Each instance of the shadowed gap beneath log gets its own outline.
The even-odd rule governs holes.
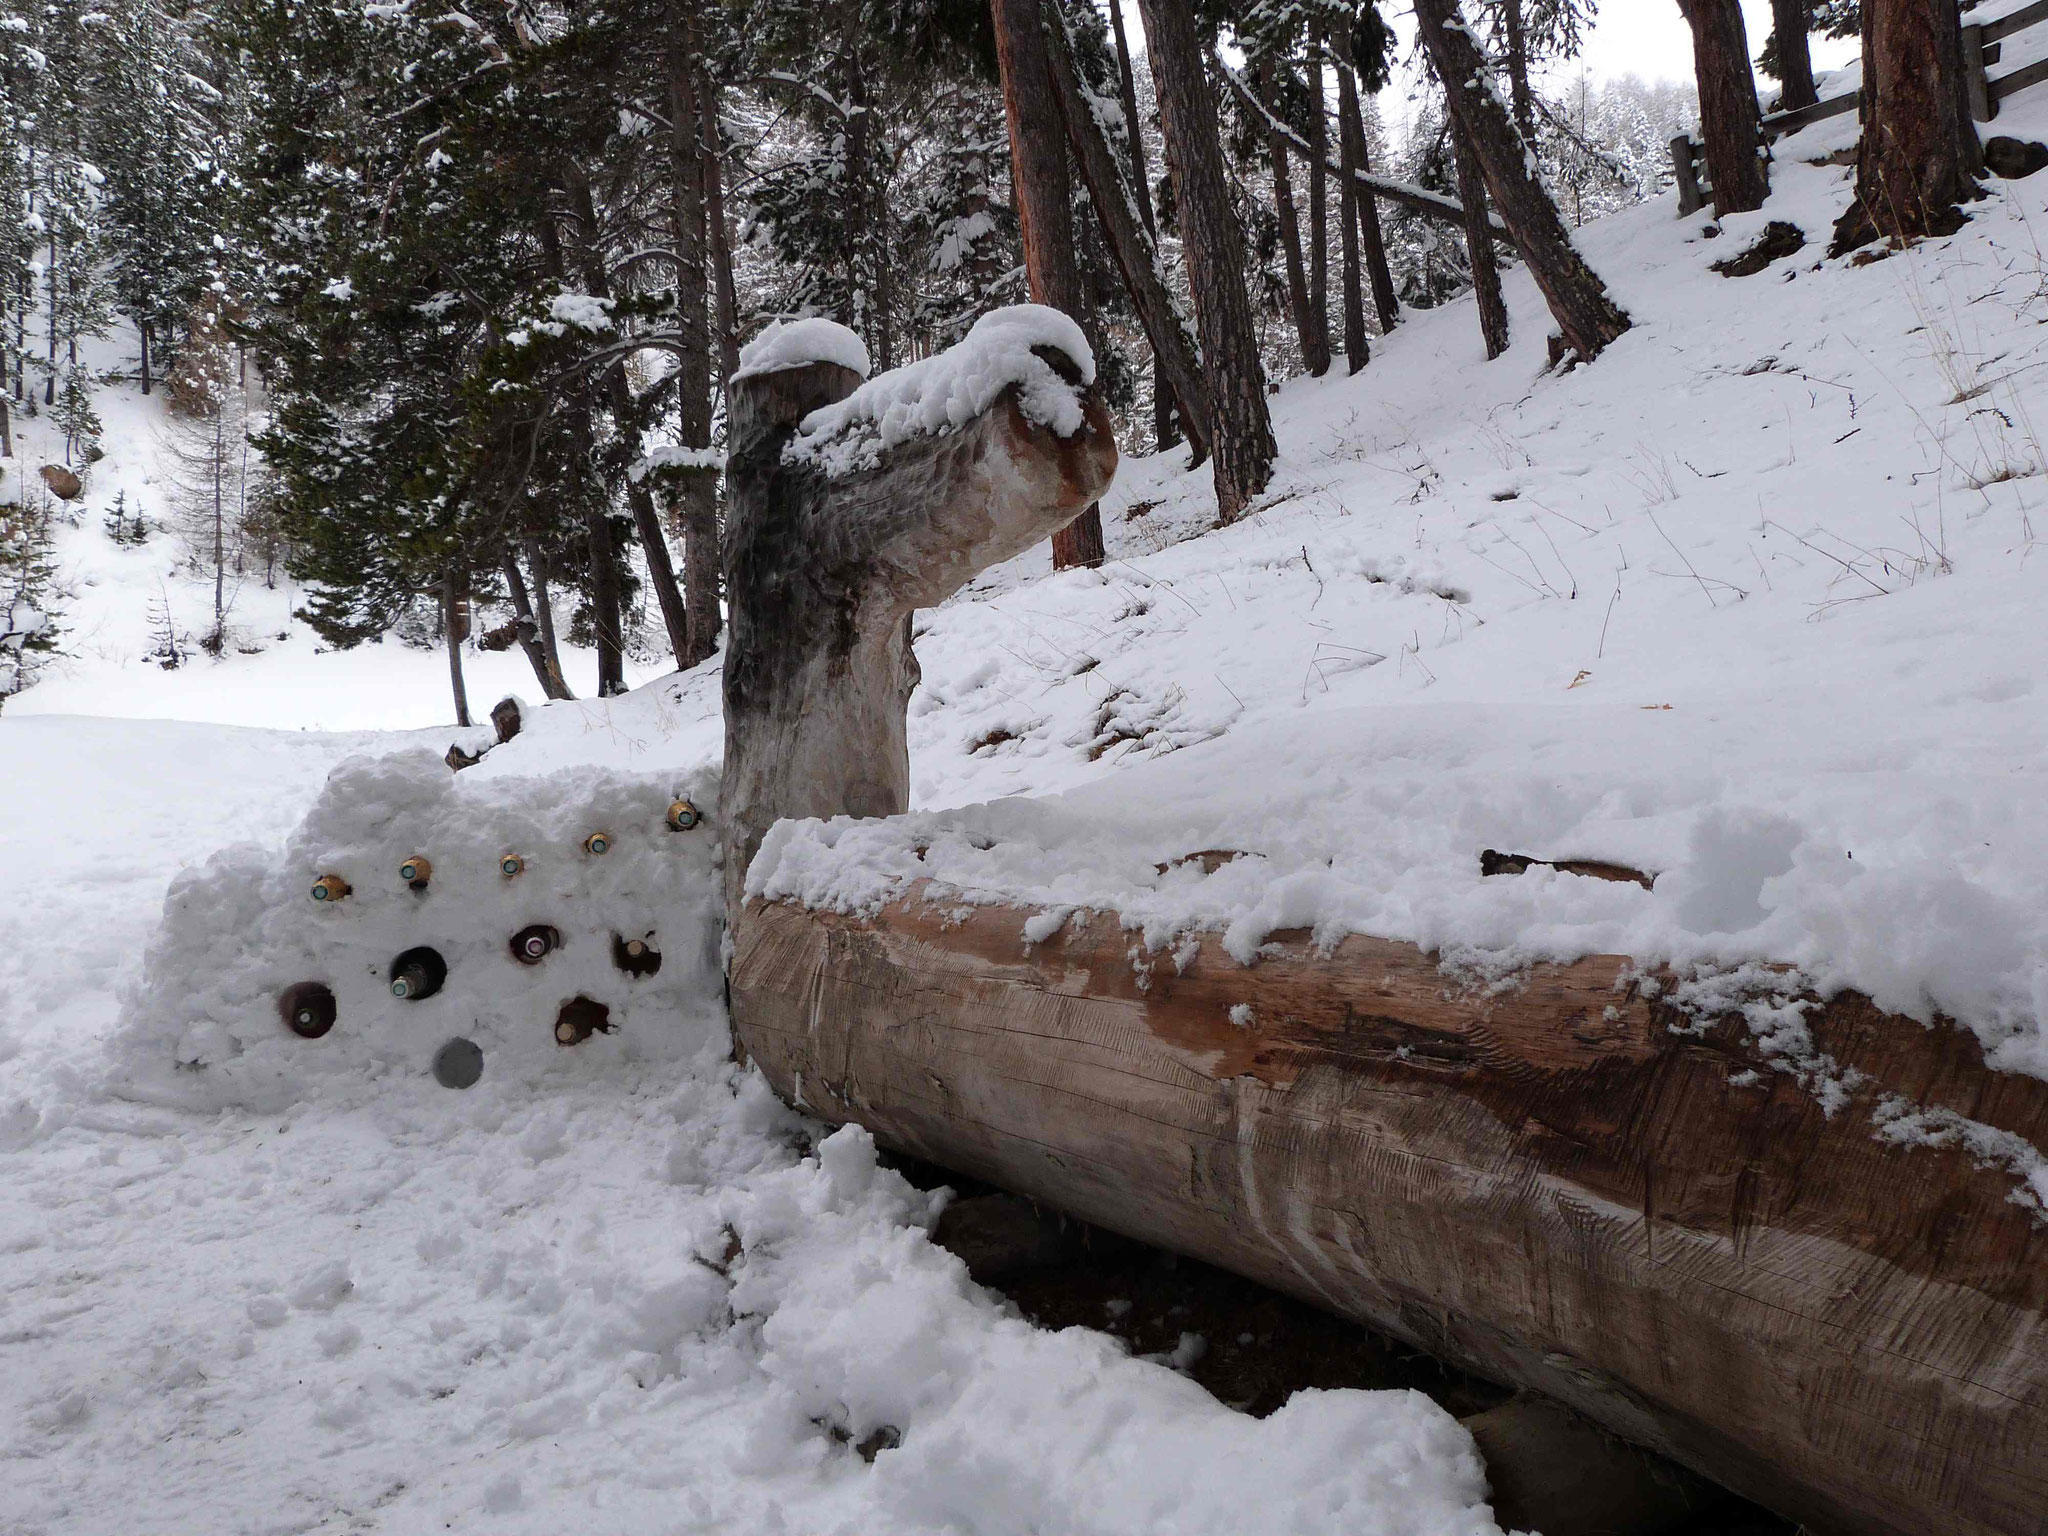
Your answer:
[[[1504,1530],[1537,1530],[1548,1536],[1792,1536],[1798,1527],[1659,1458],[1626,1445],[1544,1398],[1515,1391],[1415,1350],[1402,1342],[1205,1263],[1133,1241],[917,1158],[885,1153],[881,1160],[922,1190],[950,1187],[957,1193],[935,1227],[934,1240],[964,1260],[973,1279],[1008,1298],[1036,1326],[1054,1330],[1078,1325],[1111,1334],[1134,1355],[1168,1362],[1232,1409],[1266,1418],[1301,1390],[1418,1390],[1467,1425],[1487,1463],[1496,1520]]]

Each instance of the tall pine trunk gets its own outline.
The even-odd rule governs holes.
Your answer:
[[[1809,46],[1810,0],[1772,0],[1773,32],[1781,91],[1779,110],[1788,111],[1815,104],[1818,99]]]
[[[1465,239],[1473,278],[1483,342],[1489,362],[1506,352],[1510,343],[1509,320],[1501,288],[1499,269],[1490,229],[1483,177],[1476,158],[1463,133],[1453,123],[1450,129],[1458,191],[1464,212]]]
[[[1360,267],[1358,203],[1363,195],[1355,174],[1362,168],[1359,163],[1360,139],[1350,131],[1349,124],[1357,118],[1354,76],[1339,57],[1336,69],[1339,97],[1339,232],[1343,321],[1347,372],[1355,375],[1370,359],[1364,315]]]
[[[649,580],[662,615],[670,646],[679,668],[690,666],[688,619],[662,526],[651,493],[642,480],[627,479],[627,503],[643,548]],[[586,291],[596,298],[611,298],[610,278],[596,240],[597,218],[587,177],[573,164],[566,178],[577,235],[577,248]],[[637,458],[642,438],[641,410],[626,376],[623,359],[608,367],[601,382],[616,431]],[[700,312],[700,340],[708,347]],[[708,375],[708,349],[702,359]]]
[[[1147,237],[1156,243],[1157,235],[1142,128],[1138,112],[1134,71],[1121,0],[1109,0],[1108,10],[1113,33],[1118,73],[1119,98],[1125,119],[1133,199]],[[1180,441],[1181,432],[1176,422],[1177,395],[1168,381],[1166,366],[1155,347],[1153,366],[1153,412],[1155,447],[1162,452]]]
[[[1495,206],[1558,323],[1566,345],[1586,362],[1629,328],[1629,318],[1608,295],[1600,278],[1578,256],[1555,206],[1535,174],[1521,137],[1496,94],[1486,87],[1487,64],[1466,25],[1457,0],[1413,0],[1419,36],[1445,89],[1446,103],[1452,121],[1470,145]]]
[[[140,392],[145,397],[151,394],[152,386],[151,325],[146,317],[138,321],[140,388]]]
[[[1332,360],[1328,316],[1328,287],[1327,142],[1321,34],[1319,26],[1309,25],[1306,55],[1306,80],[1311,108],[1308,118],[1309,236],[1309,305],[1317,339],[1315,356],[1309,359],[1309,373],[1319,377],[1326,373]]]
[[[1268,483],[1276,454],[1252,309],[1243,278],[1244,241],[1230,204],[1218,129],[1219,113],[1207,72],[1208,53],[1188,0],[1140,0],[1198,327],[1215,411],[1211,445],[1219,521],[1233,522]]]
[[[1958,204],[1977,195],[1973,176],[1982,152],[1964,98],[1958,11],[1954,0],[1865,0],[1862,15],[1864,75],[1855,200],[1837,223],[1830,252],[1837,255],[1880,237],[1902,242],[1952,233],[1965,221]]]
[[[1088,308],[1079,269],[1072,223],[1066,128],[1056,93],[1040,0],[993,0],[992,8],[1012,159],[1012,173],[1031,299],[1067,314],[1079,323]],[[1100,565],[1105,557],[1099,505],[1091,504],[1082,515],[1051,538],[1054,569]]]
[[[737,309],[731,246],[724,192],[724,144],[719,112],[720,86],[708,76],[701,52],[695,56],[693,86],[700,114],[699,142],[704,160],[703,176],[704,200],[713,282],[716,353],[720,386],[724,388],[738,368]]]
[[[467,634],[464,600],[466,581],[451,567],[443,576],[441,583],[442,613],[450,680],[457,726],[467,727],[472,724],[467,695],[460,647]]]
[[[1285,140],[1278,130],[1269,127],[1267,135],[1272,174],[1274,199],[1283,252],[1290,308],[1305,369],[1310,366],[1316,339],[1310,311],[1298,223]],[[1268,109],[1277,113],[1278,103],[1274,85],[1275,66],[1269,59],[1260,66],[1259,81]]]
[[[707,265],[711,212],[707,184],[716,174],[703,141],[703,116],[697,98],[697,41],[692,2],[685,0],[673,29],[670,74],[672,213],[677,264],[677,403],[679,435],[684,448],[703,450],[711,446],[712,398],[711,288]],[[719,628],[716,473],[693,468],[682,475],[673,512],[675,531],[684,546],[683,639],[676,656],[680,667],[690,668],[715,653]]]
[[[1695,72],[1705,150],[1717,217],[1760,208],[1769,190],[1761,154],[1760,117],[1740,0],[1677,0],[1693,35]]]
[[[1387,256],[1375,196],[1361,189],[1354,193],[1366,274],[1369,280],[1382,335],[1391,329],[1398,319],[1398,301]],[[1341,131],[1352,140],[1355,169],[1370,173],[1369,148],[1365,138],[1359,89],[1362,84],[1348,31],[1341,29],[1334,35],[1340,75],[1350,86],[1339,96],[1344,118]]]

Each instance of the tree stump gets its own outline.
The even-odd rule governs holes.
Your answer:
[[[859,372],[831,358],[859,355],[857,338],[826,321],[808,321],[814,343],[773,366],[743,364],[731,385],[726,568],[730,631],[723,677],[726,737],[721,799],[728,915],[737,923],[747,867],[769,827],[781,817],[888,816],[908,809],[907,701],[920,676],[909,632],[912,611],[942,602],[983,569],[1018,555],[1072,520],[1107,488],[1118,460],[1112,424],[1093,388],[1093,361],[1077,328],[1055,311],[1024,305],[985,317],[956,350],[874,381],[898,412],[938,412],[948,428],[895,442],[837,473],[827,459],[792,451],[806,418],[855,394]],[[918,395],[919,380],[957,380],[960,349],[978,348],[983,378],[1016,375],[967,419],[957,420],[962,403]],[[1048,392],[1060,390],[1077,406],[1078,428],[1064,436],[1040,419]],[[1033,325],[1066,343],[1013,344],[989,373],[990,338],[1007,326],[1027,337]]]

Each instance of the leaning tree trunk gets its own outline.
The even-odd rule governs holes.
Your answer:
[[[739,921],[748,866],[769,827],[782,817],[896,815],[908,806],[907,702],[920,674],[911,643],[911,613],[943,602],[982,569],[1017,555],[1068,522],[1107,487],[1118,459],[1112,422],[1092,391],[1080,395],[1082,425],[1067,438],[1026,418],[1014,384],[958,430],[897,445],[867,469],[834,477],[812,463],[785,461],[783,450],[806,415],[853,392],[859,375],[830,362],[815,362],[735,379],[729,417],[727,583],[731,621],[723,679],[726,739],[720,803],[728,916]],[[1081,377],[1073,361],[1043,346],[1035,352],[1069,382]]]
[[[1740,0],[1677,0],[1692,31],[1695,71],[1707,165],[1712,183],[1716,217],[1760,208],[1769,190],[1761,156],[1760,117]]]
[[[1959,19],[1954,0],[1865,0],[1862,16],[1864,72],[1855,200],[1836,225],[1830,253],[1837,255],[1880,237],[1900,242],[1952,233],[1965,221],[1958,204],[1976,196],[1973,172],[1981,154],[1975,129],[1964,106]]]
[[[1382,335],[1391,330],[1398,319],[1399,307],[1377,208],[1377,199],[1368,191],[1360,190],[1354,199],[1360,227],[1363,261]],[[1340,78],[1341,131],[1352,143],[1351,157],[1356,171],[1371,173],[1371,163],[1363,125],[1360,91],[1362,86],[1349,33],[1341,27],[1333,34]]]
[[[1266,137],[1272,170],[1273,194],[1283,252],[1289,304],[1305,369],[1313,373],[1320,371],[1310,366],[1317,339],[1311,315],[1298,222],[1284,135],[1270,126]],[[1260,66],[1260,82],[1269,110],[1277,111],[1273,63],[1269,60]]]
[[[1206,53],[1188,0],[1140,0],[1205,366],[1211,380],[1215,411],[1212,447],[1219,522],[1231,523],[1266,486],[1276,454],[1252,309],[1242,276],[1243,240],[1230,205],[1218,129],[1218,109],[1206,73]]]
[[[442,615],[451,688],[457,726],[467,727],[472,724],[467,697],[461,653],[462,641],[467,638],[466,581],[452,568],[443,574],[441,584]]]
[[[525,546],[529,565],[534,577],[534,600],[541,645],[548,672],[556,690],[550,693],[550,698],[573,699],[574,693],[567,683],[561,661],[551,596],[549,562],[538,540],[528,540]]]
[[[1032,299],[1080,320],[1087,307],[1075,246],[1064,125],[1053,76],[1046,27],[1039,0],[991,0],[1028,286]],[[1071,526],[1053,531],[1053,569],[1100,566],[1105,555],[1099,506],[1089,504]]]
[[[1818,99],[1809,46],[1810,0],[1772,0],[1774,49],[1781,88],[1779,110],[1790,111],[1816,104]]]
[[[1124,20],[1121,0],[1109,0],[1108,12],[1113,34],[1118,73],[1119,100],[1124,116],[1133,196],[1146,237],[1156,245],[1156,228],[1150,190],[1148,168],[1136,98],[1135,75]],[[1153,368],[1153,410],[1155,447],[1161,452],[1179,442],[1182,429],[1176,425],[1177,397],[1168,380],[1166,369],[1155,345]],[[1198,449],[1196,463],[1207,454]],[[1201,430],[1207,432],[1206,419]],[[1181,409],[1182,420],[1188,414]]]
[[[1498,265],[1489,224],[1483,179],[1475,156],[1463,134],[1453,125],[1450,132],[1458,191],[1465,210],[1465,235],[1485,351],[1489,362],[1503,354],[1510,344],[1509,320],[1502,292]]]
[[[1502,0],[1501,15],[1504,38],[1504,64],[1509,83],[1512,109],[1517,130],[1533,152],[1536,142],[1533,96],[1530,80],[1527,23],[1522,0]]]
[[[501,567],[515,614],[515,632],[517,640],[547,699],[556,700],[568,697],[556,664],[551,666],[549,651],[542,641],[528,589],[514,552],[508,548],[502,556]]]
[[[1446,82],[1446,102],[1452,121],[1469,142],[1493,202],[1560,327],[1565,344],[1587,362],[1629,328],[1629,318],[1608,295],[1602,281],[1577,254],[1555,206],[1535,174],[1508,113],[1488,84],[1487,65],[1465,24],[1457,0],[1413,0],[1419,34],[1441,81]]]
[[[1165,381],[1198,465],[1208,456],[1214,408],[1200,352],[1160,267],[1151,219],[1149,198],[1141,186],[1128,185],[1107,128],[1091,106],[1097,96],[1081,78],[1072,39],[1056,11],[1043,34],[1060,112],[1100,226],[1153,350],[1156,374]],[[1128,158],[1142,167],[1142,149],[1132,149]]]
[[[715,299],[717,353],[721,386],[727,384],[738,367],[737,309],[729,230],[727,226],[723,182],[722,138],[718,110],[719,88],[703,72],[701,55],[695,84],[701,119],[700,140],[704,161],[704,191]]]

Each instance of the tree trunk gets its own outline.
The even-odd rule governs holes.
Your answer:
[[[1039,0],[991,0],[1028,286],[1033,300],[1059,310],[1079,321],[1087,309],[1074,242],[1065,126],[1055,87],[1046,28]],[[1071,526],[1052,534],[1053,569],[1101,565],[1104,549],[1099,507],[1090,503]]]
[[[720,803],[728,912],[740,908],[747,867],[769,825],[786,816],[897,814],[908,802],[907,702],[919,676],[909,630],[914,609],[937,606],[982,569],[1021,553],[1068,522],[1108,484],[1117,460],[1112,424],[1092,392],[1082,395],[1082,427],[1066,439],[1024,417],[1014,385],[959,430],[899,444],[874,468],[833,478],[814,465],[785,463],[782,450],[805,415],[850,393],[861,382],[852,371],[827,362],[743,377],[734,384],[729,438],[730,536],[727,546],[731,631],[723,678],[726,742]],[[1080,376],[1072,362],[1040,348],[1040,355],[1070,379]]]
[[[1600,279],[1577,254],[1555,206],[1534,173],[1519,135],[1495,94],[1485,87],[1486,65],[1461,16],[1456,0],[1413,0],[1419,34],[1443,82],[1449,114],[1470,145],[1495,206],[1558,323],[1567,346],[1587,362],[1629,328],[1629,319],[1608,295]]]
[[[1702,132],[1717,216],[1760,209],[1769,190],[1760,151],[1759,111],[1740,0],[1677,0],[1691,29]]]
[[[1204,367],[1210,379],[1214,411],[1211,449],[1219,522],[1233,522],[1268,483],[1276,454],[1252,310],[1243,279],[1243,239],[1230,205],[1218,132],[1219,112],[1207,76],[1207,54],[1187,0],[1140,0],[1202,348]]]
[[[534,577],[534,601],[544,659],[554,690],[548,693],[551,698],[570,699],[575,696],[567,683],[561,662],[551,597],[549,563],[537,540],[529,540],[526,545],[528,563]]]
[[[1981,153],[1974,125],[1964,105],[1959,18],[1954,0],[1865,0],[1862,16],[1864,73],[1855,199],[1836,225],[1830,254],[1838,255],[1881,236],[1899,242],[1953,233],[1965,221],[1958,204],[1976,195],[1973,172]]]
[[[1773,32],[1781,91],[1778,110],[1788,111],[1814,105],[1818,99],[1809,46],[1810,0],[1772,0]]]
[[[672,133],[673,220],[679,271],[677,310],[679,338],[677,372],[678,432],[684,448],[708,450],[712,437],[711,296],[707,279],[708,238],[712,217],[707,184],[716,178],[716,166],[702,138],[704,116],[697,99],[697,44],[690,5],[684,5],[675,28],[678,45],[670,57],[670,102]],[[684,552],[683,637],[676,657],[681,668],[696,666],[715,652],[718,632],[717,475],[694,468],[681,475],[672,516]]]
[[[1454,155],[1458,191],[1466,212],[1466,242],[1473,278],[1483,341],[1489,362],[1506,351],[1510,343],[1509,320],[1502,293],[1498,266],[1488,223],[1484,183],[1476,158],[1462,133],[1453,122],[1450,134]]]
[[[452,568],[444,573],[441,585],[444,634],[447,652],[450,680],[457,726],[467,727],[472,724],[468,703],[461,656],[461,643],[467,635],[463,600],[466,581]]]
[[[2033,1147],[2048,1146],[2048,1082],[1990,1068],[1971,1030],[1886,1013],[1848,991],[1807,1007],[1801,1022],[1830,1073],[1830,1096],[1798,1087],[1741,1014],[1701,1024],[1667,1002],[1672,979],[1615,954],[1529,967],[1508,988],[1447,986],[1441,955],[1377,937],[1279,934],[1246,966],[1210,931],[1134,970],[1132,918],[1110,909],[1047,925],[1042,905],[963,905],[914,885],[867,918],[756,901],[734,916],[729,973],[734,1038],[747,1063],[826,1122],[860,1121],[881,1143],[1131,1237],[1229,1269],[1385,1331],[1430,1355],[1546,1396],[1819,1532],[1882,1536],[2036,1536],[2048,1472],[2048,1232],[2023,1170]],[[1496,1504],[1504,1528],[1608,1533],[1667,1526],[1522,1520]],[[1026,952],[1018,938],[1027,920],[1053,930]],[[2007,1163],[1984,1145],[2027,1149]]]
[[[542,644],[529,592],[514,552],[508,548],[502,556],[501,565],[514,611],[517,640],[546,698],[553,700],[567,697],[566,690],[562,688],[558,668],[551,668],[549,654]]]
[[[718,111],[719,87],[700,73],[695,85],[701,116],[700,140],[705,161],[704,180],[706,217],[710,246],[715,301],[716,343],[720,385],[725,387],[738,367],[737,310],[731,250],[731,235],[727,225],[723,183],[723,143]]]
[[[0,381],[0,459],[13,457],[10,411],[6,394],[4,381]]]
[[[1155,367],[1163,376],[1193,450],[1193,462],[1199,464],[1209,453],[1213,405],[1198,349],[1181,310],[1162,274],[1149,218],[1149,198],[1127,181],[1107,130],[1090,106],[1092,96],[1079,76],[1070,38],[1056,12],[1044,34],[1053,85],[1071,144],[1109,247],[1153,350]],[[1142,151],[1129,151],[1130,157],[1142,163]]]
[[[146,397],[152,392],[151,355],[151,327],[146,318],[138,321],[140,385],[140,393]]]
[[[1122,8],[1122,0],[1109,0],[1108,6],[1118,70],[1119,99],[1124,114],[1133,199],[1148,240],[1156,246],[1156,228],[1149,181],[1149,174],[1135,87],[1135,77]],[[1177,396],[1169,381],[1167,367],[1155,346],[1153,362],[1153,412],[1155,447],[1161,452],[1180,441],[1180,429],[1176,424]],[[1195,463],[1204,456],[1198,449]],[[1206,434],[1206,421],[1200,430]]]
[[[1316,341],[1310,310],[1300,237],[1284,137],[1277,130],[1268,128],[1267,139],[1272,171],[1274,199],[1283,251],[1291,315],[1294,322],[1304,367],[1308,369]],[[1273,83],[1274,67],[1270,59],[1260,66],[1260,81],[1269,109],[1278,109]]]
[[[1370,283],[1382,334],[1389,332],[1398,319],[1398,300],[1386,252],[1375,196],[1361,190],[1355,197],[1366,273]],[[1349,34],[1341,29],[1335,34],[1340,76],[1350,87],[1340,92],[1340,106],[1344,117],[1342,131],[1352,139],[1355,170],[1371,173],[1369,150],[1365,137],[1358,86],[1360,82]]]
[[[628,478],[626,496],[648,567],[648,578],[662,614],[671,649],[680,669],[691,665],[688,621],[664,532],[650,492],[642,482]],[[566,179],[578,233],[577,247],[586,290],[596,298],[610,298],[610,280],[596,242],[597,219],[587,177],[572,165]],[[621,360],[609,366],[602,381],[615,429],[637,458],[642,437],[639,406],[634,397]],[[700,340],[699,363],[706,375],[702,393],[708,397],[708,340],[702,329],[701,305],[698,314]],[[708,401],[701,401],[708,423]]]
[[[1359,141],[1348,126],[1357,117],[1354,76],[1339,59],[1336,70],[1339,93],[1339,227],[1343,321],[1348,373],[1356,374],[1369,360],[1360,270],[1357,203],[1362,196],[1356,174],[1359,170]]]
[[[1328,244],[1327,189],[1327,137],[1320,27],[1312,23],[1308,30],[1306,70],[1309,101],[1308,136],[1309,219],[1310,225],[1308,286],[1310,315],[1316,338],[1314,355],[1305,357],[1312,377],[1326,374],[1332,360],[1328,316],[1327,254]]]
[[[1526,19],[1522,0],[1502,0],[1501,9],[1504,37],[1504,65],[1509,81],[1512,110],[1516,129],[1533,153],[1536,143],[1533,95],[1530,82]]]

